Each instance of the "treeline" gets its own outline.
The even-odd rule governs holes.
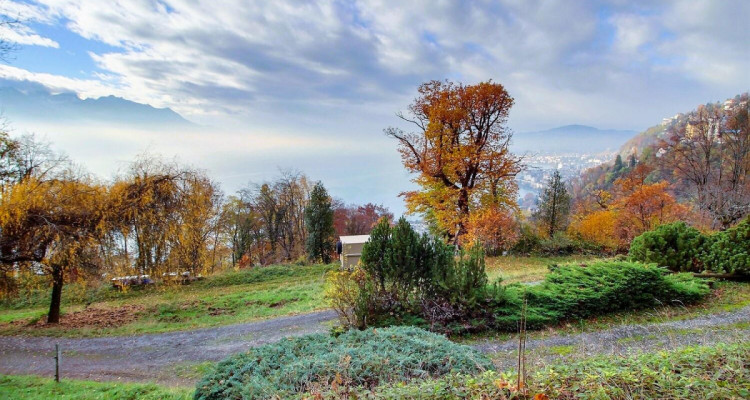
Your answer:
[[[724,230],[739,222],[750,212],[750,96],[746,92],[722,103],[709,103],[677,118],[667,125],[663,133],[651,138],[648,131],[643,134],[649,136],[648,143],[639,154],[631,153],[624,162],[619,155],[613,164],[608,164],[589,170],[571,184],[575,201],[581,207],[607,209],[605,197],[613,198],[618,190],[618,182],[638,174],[645,185],[662,183],[666,192],[679,203],[689,208],[689,222],[703,229],[715,229]]]
[[[366,233],[379,217],[392,215],[384,208],[376,205],[346,206],[340,201],[334,202],[320,183],[315,183],[300,172],[282,172],[275,180],[248,186],[232,196],[225,196],[218,184],[203,171],[174,162],[147,156],[140,157],[110,181],[99,180],[31,136],[14,139],[0,132],[0,295],[12,295],[24,276],[47,276],[53,289],[49,322],[58,321],[60,294],[64,283],[82,280],[97,281],[119,276],[148,275],[150,280],[167,279],[174,276],[210,274],[223,269],[286,262],[330,262],[333,257],[336,232],[334,226],[341,226],[341,234]]]

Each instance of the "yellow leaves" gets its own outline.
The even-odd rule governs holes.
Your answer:
[[[488,194],[496,199],[494,203],[515,204],[515,197],[511,195],[514,175],[520,170],[519,159],[512,156],[508,150],[508,140],[510,136],[505,127],[506,118],[514,101],[502,85],[491,82],[484,82],[474,85],[455,84],[451,82],[432,81],[419,86],[420,95],[409,108],[413,119],[403,117],[415,123],[421,130],[409,134],[393,128],[386,129],[387,134],[399,140],[403,164],[410,171],[419,175],[413,180],[421,187],[420,191],[405,193],[407,208],[412,212],[429,212],[439,228],[450,235],[463,234],[472,208],[480,208],[480,200]]]
[[[494,382],[495,387],[496,387],[499,389],[506,389],[510,388],[510,384],[509,382],[502,379],[496,379]]]
[[[538,393],[534,395],[533,400],[549,400],[549,398],[546,394],[542,393]]]

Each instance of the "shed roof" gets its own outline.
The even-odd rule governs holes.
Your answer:
[[[344,244],[364,243],[369,240],[369,235],[353,235],[349,236],[341,236],[340,239],[343,245]]]

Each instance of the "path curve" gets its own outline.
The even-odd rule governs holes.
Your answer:
[[[53,356],[55,344],[59,343],[63,352],[61,375],[68,378],[103,380],[149,381],[172,385],[194,385],[196,376],[179,377],[176,368],[185,368],[192,364],[208,361],[218,361],[232,354],[243,352],[253,347],[280,340],[285,337],[326,332],[337,316],[333,309],[310,313],[239,324],[185,331],[143,335],[93,338],[63,338],[10,336],[0,337],[0,374],[33,374],[51,376],[55,373]]]

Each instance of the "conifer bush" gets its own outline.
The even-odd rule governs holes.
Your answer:
[[[750,275],[750,216],[734,227],[721,232],[716,233],[708,238],[702,258],[704,263],[713,271],[719,273],[731,273],[741,275]]]
[[[336,337],[319,334],[287,339],[253,349],[243,354],[233,356],[221,362],[196,385],[195,400],[275,398],[286,398],[318,388],[344,385],[352,387],[370,388],[383,384],[409,381],[415,379],[436,378],[449,374],[469,374],[478,373],[492,369],[492,362],[469,346],[455,344],[443,336],[413,327],[396,327],[392,328],[367,329],[363,331],[351,330]]]
[[[645,232],[634,239],[631,244],[629,254],[631,260],[647,263],[655,263],[661,266],[666,267],[673,271],[690,272],[701,272],[703,268],[701,257],[706,239],[698,230],[687,225],[683,222],[676,222],[662,225],[653,230]]]
[[[704,235],[694,228],[688,226],[683,222],[679,222],[663,225],[651,231],[646,232],[635,238],[631,244],[629,256],[631,260],[649,263],[656,263],[673,271],[694,272],[707,272],[741,275],[750,274],[750,216],[732,228],[709,235]]]

